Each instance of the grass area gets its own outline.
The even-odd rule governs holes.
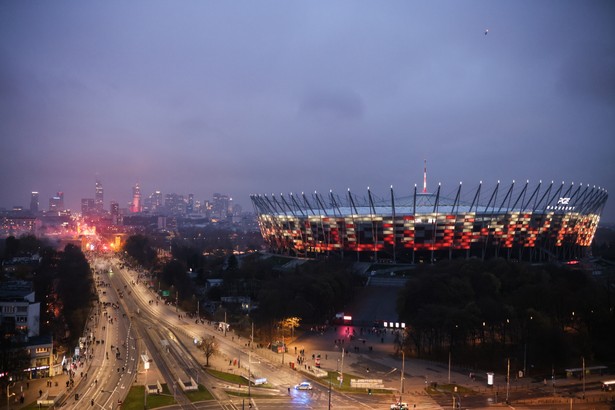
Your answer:
[[[205,369],[209,374],[217,378],[225,381],[231,384],[239,386],[247,386],[248,382],[245,377],[234,374],[211,369]],[[228,390],[227,392],[228,394],[240,397],[249,397],[247,392]],[[267,383],[256,386],[252,382],[252,387],[265,388],[274,388]],[[253,397],[270,397],[266,394],[262,395],[256,394],[253,389],[251,395]]]
[[[133,386],[130,390],[122,405],[122,410],[141,410],[144,406],[144,400],[145,386]],[[166,384],[162,385],[163,390],[162,394],[149,394],[147,397],[147,408],[151,409],[175,404],[175,401]]]
[[[198,390],[197,391],[193,391],[187,392],[185,394],[191,402],[195,402],[207,400],[211,400],[214,398],[212,394],[203,386],[199,384],[198,386]]]
[[[233,384],[242,385],[247,385],[248,382],[246,378],[242,376],[234,374],[211,369],[205,369],[208,373],[217,378],[228,382]]]
[[[339,373],[336,371],[328,371],[327,377],[318,379],[316,379],[320,381],[324,384],[331,382],[331,388],[338,391],[355,392],[366,392],[367,394],[367,389],[363,388],[353,388],[350,383],[351,379],[362,379],[363,377],[356,376],[348,373],[344,373],[343,381],[341,385],[338,379]],[[372,394],[386,394],[390,393],[390,390],[382,389],[371,389]]]
[[[425,389],[428,394],[432,395],[446,393],[451,393],[453,392],[465,395],[474,394],[474,390],[466,387],[454,384],[436,384],[438,385],[432,383]]]

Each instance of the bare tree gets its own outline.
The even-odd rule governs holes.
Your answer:
[[[206,358],[206,366],[209,367],[209,358],[213,355],[217,353],[218,349],[215,339],[215,336],[205,336],[202,340],[198,346],[201,351],[203,351]]]

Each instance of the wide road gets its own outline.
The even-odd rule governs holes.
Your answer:
[[[120,302],[121,298],[116,286],[109,279],[104,265],[91,261],[99,301],[93,308],[84,333],[86,339],[85,344],[81,350],[82,364],[75,362],[73,367],[75,387],[71,392],[70,396],[66,397],[63,407],[70,409],[96,408],[117,409],[132,385],[136,372],[136,365],[138,358],[132,325],[125,307]]]
[[[195,358],[199,353],[191,342],[206,336],[216,336],[218,355],[231,363],[230,368],[238,359],[240,370],[235,365],[234,370],[247,376],[249,369],[254,378],[266,378],[269,385],[275,386],[275,396],[266,399],[259,395],[251,400],[260,409],[289,409],[327,408],[330,399],[336,409],[354,409],[361,408],[370,409],[388,407],[389,401],[377,396],[347,395],[331,389],[325,384],[313,383],[314,389],[310,391],[296,391],[291,387],[307,379],[300,372],[294,371],[288,365],[288,360],[293,359],[293,355],[287,355],[283,364],[280,356],[266,349],[256,349],[250,350],[245,339],[241,339],[232,332],[225,335],[207,324],[195,323],[195,320],[184,317],[185,313],[177,310],[174,306],[166,305],[161,301],[156,304],[156,294],[147,288],[143,282],[138,280],[138,273],[123,266],[119,260],[113,258],[112,262],[114,277],[123,279],[120,288],[124,288],[124,299],[134,302],[133,319],[135,323],[146,319],[151,324],[154,317],[157,329],[165,329],[151,340],[159,338],[158,345],[163,340],[170,344],[169,352],[173,357],[163,351],[159,358],[153,357],[157,365],[170,368],[174,362],[179,370],[205,384],[216,397],[221,407],[232,408],[248,407],[248,398],[240,398],[221,394],[225,387],[200,370],[201,364]]]

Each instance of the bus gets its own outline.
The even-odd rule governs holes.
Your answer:
[[[607,381],[603,381],[601,387],[603,391],[612,391],[615,387],[615,380],[609,380]]]

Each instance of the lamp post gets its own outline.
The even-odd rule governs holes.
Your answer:
[[[506,394],[506,404],[509,404],[509,396],[510,378],[510,358],[508,358],[507,361],[507,367]]]
[[[328,400],[328,410],[331,410],[331,376],[329,376],[329,383]]]
[[[340,386],[342,385],[343,381],[343,369],[344,353],[345,351],[344,346],[341,347],[342,351],[341,359],[340,374]]]
[[[400,379],[400,392],[403,393],[404,393],[404,389],[405,369],[405,353],[402,349],[402,369]],[[400,395],[400,402],[401,400],[401,393]]]
[[[150,366],[149,359],[147,352],[140,357],[142,358],[144,365],[145,375],[144,396],[144,409],[147,409],[147,403],[148,383],[148,370]]]
[[[449,349],[448,366],[448,384],[452,383],[451,382],[451,350]]]
[[[585,360],[583,355],[582,357],[582,373],[583,389],[583,393],[582,398],[585,399]]]
[[[7,385],[6,393],[7,399],[7,410],[10,410],[10,397],[11,397],[16,394],[14,393],[10,393],[10,388],[14,386],[15,384],[16,383],[12,382],[12,378],[13,377],[9,378],[9,382]]]
[[[284,327],[282,324],[281,328],[282,336],[282,364],[284,364],[284,356],[286,348],[285,344],[284,331]]]
[[[249,401],[251,404],[251,353],[253,342],[253,341],[254,326],[252,322],[251,327],[251,338],[249,346],[249,351],[248,372],[248,393]]]
[[[147,378],[148,370],[148,366],[146,366],[145,369],[145,375],[144,394],[144,409],[147,409],[147,402],[148,384],[148,376]]]

